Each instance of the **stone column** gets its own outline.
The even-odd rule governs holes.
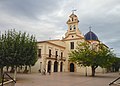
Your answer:
[[[58,60],[58,72],[60,72],[60,62]]]

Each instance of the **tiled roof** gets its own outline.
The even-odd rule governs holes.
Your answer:
[[[85,34],[85,40],[93,40],[98,41],[98,38],[96,34],[91,31],[89,31],[89,32]]]

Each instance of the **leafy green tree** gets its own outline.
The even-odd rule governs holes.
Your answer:
[[[117,72],[118,72],[120,68],[120,58],[118,56],[115,60],[115,61],[112,65],[112,70],[110,71]]]
[[[102,68],[104,67],[105,68],[112,64],[114,61],[114,57],[115,57],[113,53],[111,52],[109,48],[108,48],[102,44],[94,45],[89,44],[91,43],[86,42],[82,42],[77,46],[76,50],[71,51],[69,55],[70,59],[69,57],[69,60],[78,64],[82,64],[84,66],[90,66],[92,71],[92,74],[90,75],[95,76],[95,71],[98,66],[102,67]]]
[[[9,66],[18,68],[16,67],[20,66],[25,65],[33,66],[37,60],[37,46],[36,42],[37,43],[35,38],[32,34],[30,37],[30,35],[25,33],[24,31],[24,33],[15,31],[16,30],[10,30],[6,31],[4,32],[6,33],[0,34],[0,61],[1,65],[0,63],[1,75],[3,70],[3,69],[6,65],[7,67]]]

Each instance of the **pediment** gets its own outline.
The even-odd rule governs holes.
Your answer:
[[[63,39],[63,40],[67,40],[80,39],[84,39],[84,36],[75,34],[70,34]]]

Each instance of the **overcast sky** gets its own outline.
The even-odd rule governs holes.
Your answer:
[[[71,10],[75,9],[78,10],[74,13],[78,16],[80,22],[79,23],[79,28],[82,33],[82,34],[86,34],[89,30],[89,26],[92,26],[92,30],[98,37],[100,41],[101,41],[111,48],[113,48],[118,57],[119,56],[120,56],[120,12],[120,0],[0,0],[0,31],[3,32],[6,30],[15,28],[16,30],[26,32],[35,35],[38,41],[42,40],[57,39],[61,39],[64,35],[67,30],[66,20],[67,21],[68,20],[70,13],[71,15]]]

